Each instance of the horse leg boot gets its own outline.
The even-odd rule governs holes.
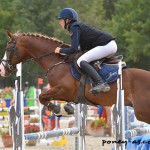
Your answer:
[[[100,93],[101,91],[106,92],[110,90],[110,89],[109,85],[105,82],[103,80],[94,68],[86,61],[81,61],[80,64],[81,69],[88,75],[89,75],[96,84],[96,86],[91,89],[90,92],[91,92],[95,95]]]
[[[60,107],[48,101],[47,102],[46,100],[45,105],[48,109],[48,110],[53,112],[56,116],[59,116],[60,114]]]
[[[70,115],[74,114],[74,110],[73,106],[70,105],[72,104],[66,103],[68,104],[64,105],[64,109],[61,109],[60,106],[58,106],[48,101],[46,103],[45,101],[45,106],[47,106],[48,110],[53,112],[57,117],[60,117],[62,115]]]
[[[68,114],[69,115],[75,114],[74,113],[74,108],[70,103],[66,103],[68,104],[64,105],[64,109]]]

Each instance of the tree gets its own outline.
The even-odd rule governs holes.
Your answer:
[[[105,9],[105,13],[104,16],[105,14],[105,19],[107,19],[111,20],[113,15],[114,15],[115,11],[115,3],[119,0],[104,0],[103,3],[103,8]]]
[[[144,1],[136,0],[127,0],[123,1],[118,1],[116,4],[116,9],[115,14],[112,18],[112,24],[113,24],[112,28],[113,32],[117,35],[118,42],[122,52],[125,56],[126,60],[130,63],[136,65],[136,67],[140,66],[140,67],[145,68],[144,64],[141,66],[141,61],[145,61],[143,60],[146,59],[150,56],[150,50],[149,52],[150,46],[150,19],[150,11],[149,7],[150,5],[150,1],[148,0],[142,0]],[[148,68],[145,69],[150,69],[147,65]]]

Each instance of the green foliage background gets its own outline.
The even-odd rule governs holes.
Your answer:
[[[18,31],[23,32],[34,32],[41,33],[47,35],[51,37],[55,37],[67,43],[71,43],[68,34],[65,30],[62,30],[58,23],[57,17],[58,13],[62,8],[67,7],[72,7],[78,12],[79,16],[79,20],[85,22],[94,26],[102,30],[109,32],[115,36],[118,44],[118,54],[123,54],[123,55],[128,67],[142,68],[143,69],[150,70],[149,64],[150,64],[150,25],[150,0],[95,0],[91,1],[87,0],[43,0],[45,1],[37,0],[0,0],[0,58],[3,58],[4,52],[6,45],[9,40],[6,34],[6,29],[14,33]],[[34,63],[27,63],[23,65],[23,83],[28,81],[30,85],[35,85],[36,87],[38,77],[44,77],[44,72]],[[13,86],[15,77],[15,75],[12,75],[8,78],[0,78],[1,83],[0,87],[8,86],[9,85]]]

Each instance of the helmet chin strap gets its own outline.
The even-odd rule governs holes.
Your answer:
[[[76,20],[69,20],[67,23],[67,19],[64,19],[64,24],[65,22],[64,28],[67,29],[68,29],[68,28],[70,24],[71,23],[75,21]]]
[[[69,20],[67,23],[67,19],[64,19],[64,24],[65,22],[64,28],[67,29],[70,22]]]

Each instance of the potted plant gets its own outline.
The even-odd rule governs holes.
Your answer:
[[[3,145],[6,147],[12,147],[13,145],[12,137],[9,132],[9,128],[1,128],[0,130],[0,134],[2,139]]]
[[[105,118],[101,117],[101,118],[96,117],[98,118],[96,118],[90,122],[87,126],[87,132],[89,135],[98,136],[105,136],[105,129],[109,128],[109,126],[106,121]]]
[[[39,125],[34,124],[35,123],[39,122],[39,119],[37,118],[30,118],[29,123],[29,124],[24,127],[25,131],[25,133],[35,133],[40,131],[40,129]],[[37,140],[30,140],[25,144],[28,146],[35,146],[37,142]],[[31,124],[32,122],[33,124]]]
[[[37,118],[30,118],[29,123],[39,123],[39,119]]]

